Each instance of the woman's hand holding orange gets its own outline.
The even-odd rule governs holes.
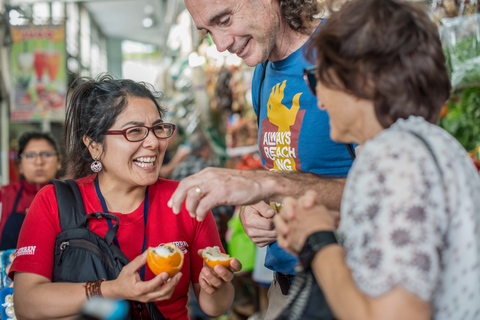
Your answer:
[[[241,263],[235,258],[231,258],[228,268],[218,263],[214,268],[209,267],[204,261],[204,266],[201,271],[199,278],[199,283],[202,290],[209,294],[213,294],[223,287],[228,282],[232,281],[234,272],[240,271],[242,267]],[[199,256],[203,257],[202,256],[203,248],[198,251]]]
[[[111,281],[107,281],[102,284],[102,291],[104,296],[119,297],[126,299],[145,303],[146,302],[166,300],[170,299],[175,288],[181,279],[182,273],[178,273],[173,277],[169,279],[168,273],[166,272],[161,273],[152,279],[147,281],[142,281],[137,270],[147,263],[147,250],[143,254],[137,257],[124,267],[120,273],[117,279]]]

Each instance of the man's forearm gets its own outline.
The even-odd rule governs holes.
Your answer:
[[[257,181],[261,184],[265,194],[269,198],[264,199],[266,202],[273,201],[281,203],[284,197],[288,196],[297,198],[305,194],[306,191],[313,190],[317,192],[318,196],[317,202],[322,204],[331,210],[339,210],[346,178],[331,178],[310,173],[298,172],[277,172],[261,170],[248,171],[252,175],[252,179]]]

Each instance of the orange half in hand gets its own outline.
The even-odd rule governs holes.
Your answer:
[[[229,268],[230,264],[230,262],[232,259],[229,254],[225,254],[221,252],[219,247],[217,246],[213,246],[215,247],[208,247],[204,249],[202,253],[202,257],[206,264],[212,268],[219,264],[225,267],[225,268]]]
[[[157,275],[163,272],[167,272],[170,278],[172,277],[180,271],[183,265],[184,259],[184,255],[181,249],[178,248],[175,244],[171,243],[166,243],[165,245],[156,247],[149,247],[147,254],[147,263],[152,272]]]

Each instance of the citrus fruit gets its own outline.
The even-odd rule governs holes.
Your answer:
[[[213,246],[215,247],[208,247],[204,249],[202,253],[202,257],[206,264],[212,268],[219,264],[227,268],[230,266],[230,262],[232,258],[227,254],[225,254],[221,252],[219,247],[217,246]]]
[[[152,272],[156,275],[166,271],[171,278],[180,271],[183,265],[184,259],[184,255],[181,249],[178,248],[175,244],[171,243],[165,243],[167,244],[156,247],[149,247],[147,254],[147,263]]]

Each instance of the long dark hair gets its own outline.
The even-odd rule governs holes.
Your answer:
[[[318,65],[317,76],[323,85],[336,90],[340,90],[357,97],[373,101],[377,118],[383,127],[387,128],[399,118],[405,119],[412,115],[420,116],[435,124],[442,106],[449,97],[451,87],[445,59],[438,33],[438,29],[420,5],[400,0],[354,0],[347,3],[338,12],[334,12],[313,36],[309,43],[307,57]]]
[[[83,140],[84,135],[90,139],[90,143],[95,142],[104,145],[106,131],[113,126],[118,116],[128,105],[129,98],[133,97],[150,99],[156,106],[160,116],[163,117],[165,111],[159,104],[160,93],[154,91],[152,86],[145,83],[126,79],[114,79],[108,75],[102,75],[97,80],[90,78],[80,78],[73,82],[69,90],[70,94],[67,99],[66,116],[64,131],[67,173],[69,177],[76,179],[87,176],[91,173],[90,166],[93,160]]]

